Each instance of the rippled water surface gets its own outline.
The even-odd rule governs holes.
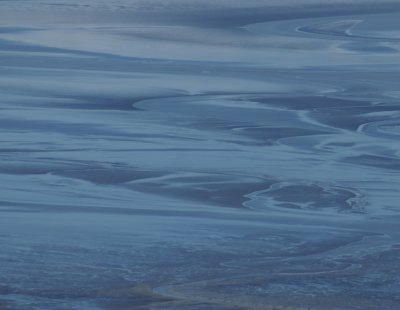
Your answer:
[[[246,309],[315,310],[398,310],[400,303],[400,6],[399,2],[356,0],[327,2],[314,0],[251,1],[117,0],[42,0],[0,1],[0,310],[21,310]]]

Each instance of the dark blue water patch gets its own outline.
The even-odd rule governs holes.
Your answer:
[[[183,148],[185,147],[179,148],[172,147],[170,148],[133,148],[117,149],[118,152],[140,152],[138,153],[145,152],[241,152],[241,151],[234,148],[193,148],[187,147],[189,148]]]
[[[143,110],[134,106],[135,102],[142,100],[142,97],[120,97],[116,96],[112,97],[105,96],[99,97],[85,97],[77,95],[76,96],[65,94],[63,97],[60,93],[56,94],[56,91],[51,92],[45,91],[31,91],[32,97],[28,99],[22,98],[16,103],[12,102],[14,106],[33,108],[44,108],[62,110],[60,109],[73,110],[112,111],[123,111],[127,112],[132,111],[138,112]],[[45,101],[41,99],[45,97]]]
[[[42,45],[28,44],[10,40],[0,39],[0,51],[9,52],[21,52],[14,54],[10,53],[3,55],[0,60],[0,65],[11,68],[17,67],[49,69],[88,70],[97,71],[100,67],[102,71],[129,72],[151,72],[171,74],[170,72],[184,74],[192,74],[195,72],[205,76],[210,75],[221,75],[221,72],[227,71],[233,74],[239,75],[237,71],[249,71],[249,68],[240,68],[239,63],[227,61],[208,61],[174,60],[136,57],[123,56],[109,53],[93,52],[73,49],[50,47]]]
[[[341,37],[343,39],[360,42],[363,44],[366,42],[370,41],[377,42],[399,42],[400,40],[399,38],[383,37],[367,36],[357,35],[351,34],[344,31],[337,31],[333,29],[328,29],[326,30],[322,28],[314,27],[301,27],[297,30],[307,33],[321,35],[337,37]]]
[[[176,177],[167,181],[154,181],[150,183],[140,182],[131,183],[126,185],[129,188],[139,191],[190,201],[200,202],[207,205],[237,208],[244,208],[243,203],[249,200],[248,195],[254,192],[268,188],[274,182],[261,179],[254,181],[243,181],[239,178],[236,180],[232,178],[228,181],[222,181],[214,176],[207,177]]]
[[[39,45],[27,44],[17,42],[8,40],[0,39],[0,51],[6,51],[17,52],[30,53],[34,52],[37,53],[41,52],[42,53],[53,53],[58,52],[58,53],[67,51],[61,49],[42,46]],[[0,29],[0,33],[2,33],[1,31]]]
[[[310,115],[315,119],[322,123],[332,126],[336,128],[340,128],[355,131],[362,125],[370,122],[374,122],[386,120],[388,118],[387,114],[382,116],[376,115],[368,115],[369,113],[384,112],[393,112],[393,115],[398,112],[400,106],[396,105],[390,105],[382,104],[376,105],[366,104],[362,105],[343,107],[339,107],[319,108],[314,110]]]
[[[65,54],[76,55],[95,58],[99,58],[106,57],[109,61],[116,60],[140,60],[140,58],[115,55],[107,53],[86,51],[77,49],[61,48],[35,44],[24,43],[12,40],[0,39],[0,51],[10,51],[28,53],[53,53],[56,57],[58,53],[59,54]],[[19,58],[26,61],[28,66],[29,58],[27,57],[21,57],[21,55],[15,55],[14,58]],[[22,29],[20,31],[39,31],[42,29]],[[47,65],[51,66],[51,58],[48,54],[44,57],[49,57],[49,62]],[[9,33],[5,29],[3,33]],[[30,57],[34,57],[34,54],[31,54]],[[151,61],[151,58],[146,60]],[[2,33],[0,27],[0,34]]]
[[[4,295],[11,294],[15,293],[15,289],[14,289],[11,287],[4,285],[0,285],[0,294]],[[2,308],[0,308],[0,309],[4,309]],[[1,307],[1,302],[0,305]]]
[[[66,149],[58,149],[60,150],[55,149],[35,148],[0,148],[0,154],[5,155],[3,154],[13,153],[17,153],[15,154],[22,153],[20,154],[35,153],[55,152],[63,151],[61,152],[81,151],[88,150],[80,148],[82,149],[75,148],[77,149],[72,148]]]
[[[4,34],[15,33],[23,32],[37,30],[37,28],[33,28],[19,27],[0,27],[0,34]],[[1,47],[2,42],[6,40],[0,40],[0,45]]]
[[[103,110],[116,111],[143,111],[140,108],[134,107],[134,103],[138,101],[142,100],[142,98],[103,98],[105,97],[97,98],[93,97],[93,98],[78,99],[72,98],[65,98],[65,97],[61,99],[73,99],[75,102],[60,102],[42,103],[38,103],[34,105],[36,106],[61,109],[84,110],[92,110],[99,111]]]
[[[251,138],[257,140],[268,142],[274,142],[280,139],[292,137],[307,136],[317,135],[332,134],[331,132],[325,131],[321,131],[308,129],[289,127],[251,127],[247,128],[242,128],[237,132],[240,134]]]
[[[309,26],[299,27],[297,30],[302,32],[314,34],[324,35],[331,36],[335,36],[347,38],[353,38],[352,34],[347,33],[347,29],[337,29],[331,28],[333,29],[328,29],[320,28],[319,25],[315,25],[317,26]]]
[[[399,53],[399,50],[394,48],[389,47],[384,45],[372,43],[363,43],[365,44],[358,43],[354,43],[350,42],[352,43],[347,43],[339,45],[338,47],[341,48],[351,51],[360,53],[379,53],[388,54]]]
[[[386,3],[368,3],[368,5],[362,6],[350,3],[339,6],[334,3],[331,4],[327,3],[321,4],[307,5],[307,9],[300,9],[296,6],[285,5],[281,6],[278,5],[274,6],[268,5],[255,7],[251,8],[247,7],[235,8],[229,7],[208,9],[205,7],[201,9],[197,8],[194,12],[197,14],[190,14],[191,11],[171,11],[171,15],[167,17],[170,24],[183,24],[210,28],[227,28],[231,29],[257,23],[288,20],[306,18],[316,18],[336,16],[348,16],[372,13],[379,13],[396,12],[400,11],[400,5],[396,2]],[[159,23],[162,20],[160,15]]]
[[[274,98],[254,98],[250,100],[263,104],[264,103],[272,106],[276,106],[292,110],[310,111],[311,112],[310,116],[317,121],[331,126],[337,128],[352,130],[356,130],[362,125],[371,121],[384,120],[388,116],[369,116],[364,114],[379,112],[397,112],[399,108],[398,105],[388,104],[374,104],[368,101],[354,100],[345,99],[320,96],[313,96],[309,97],[296,97]],[[318,132],[313,133],[318,135]],[[313,134],[311,131],[309,134]]]
[[[163,138],[167,139],[201,141],[201,139],[193,138],[161,133],[138,133],[120,130],[100,124],[95,124],[73,123],[39,120],[31,120],[9,119],[2,118],[0,121],[1,123],[1,127],[5,130],[12,130],[20,132],[34,132],[50,134],[51,133],[62,134],[68,136],[75,136],[84,137],[82,136],[102,137],[102,139],[108,138],[113,141],[119,140],[126,141],[140,139],[148,140],[154,138]]]
[[[88,110],[133,111],[145,111],[144,109],[137,107],[136,103],[145,100],[174,98],[187,95],[177,90],[169,89],[165,89],[158,92],[160,93],[144,96],[136,95],[138,96],[122,96],[118,95],[110,96],[89,96],[62,94],[47,94],[56,99],[61,99],[56,102],[46,103],[38,103],[35,105],[43,107],[67,109]]]
[[[342,188],[332,188],[330,187],[326,188],[314,184],[310,185],[292,184],[285,186],[281,186],[276,189],[269,189],[258,196],[264,195],[273,199],[278,202],[278,206],[286,208],[297,209],[315,210],[324,209],[334,209],[341,212],[345,211],[355,213],[361,213],[365,212],[363,206],[356,203],[357,196],[353,191]]]
[[[11,302],[5,300],[1,300],[0,298],[0,309],[7,310],[17,310],[12,304]],[[6,295],[2,293],[0,293],[3,295]]]
[[[164,304],[173,303],[174,299],[152,293],[150,287],[146,290],[136,292],[128,287],[125,289],[118,290],[104,291],[97,294],[104,300],[100,303],[106,308],[111,309],[133,309],[135,308],[140,309],[140,308],[144,309],[148,308],[153,310],[156,304]]]
[[[21,161],[17,164],[11,163],[3,163],[0,167],[0,174],[25,175],[38,175],[53,174],[61,177],[72,178],[87,181],[101,185],[117,185],[132,181],[162,176],[166,173],[158,171],[148,171],[120,165],[108,163],[107,168],[103,167],[102,163],[79,161],[58,161],[54,159],[39,157],[41,158],[27,159],[25,163]],[[63,150],[59,150],[59,152],[63,152]]]
[[[228,121],[223,119],[213,118],[205,118],[201,120],[194,120],[186,127],[209,131],[228,132],[234,136],[250,138],[250,139],[255,141],[245,141],[240,139],[236,140],[233,139],[229,140],[219,140],[217,141],[235,143],[243,145],[247,144],[250,145],[272,145],[279,139],[291,137],[316,135],[327,134],[331,134],[331,131],[326,131],[295,127],[259,126],[255,126],[252,124],[247,122],[233,121]]]
[[[271,97],[267,98],[259,97],[251,98],[250,100],[258,103],[281,107],[293,110],[309,110],[328,108],[339,108],[357,106],[369,106],[371,103],[362,101],[337,98],[324,96],[307,96],[303,97]]]
[[[333,149],[337,147],[348,147],[350,148],[355,146],[356,144],[357,143],[349,142],[331,142],[333,143],[328,143],[324,145],[329,148],[332,147]]]
[[[133,222],[139,217],[146,217],[150,218],[157,217],[162,217],[166,219],[187,220],[206,220],[237,221],[248,220],[257,223],[265,223],[265,218],[260,217],[255,214],[247,213],[240,213],[238,214],[226,212],[218,212],[220,209],[209,210],[203,210],[194,207],[189,203],[186,210],[180,209],[178,210],[153,208],[150,206],[137,207],[137,205],[132,203],[134,196],[132,196],[132,201],[119,201],[115,200],[111,203],[108,201],[101,206],[99,204],[93,205],[89,203],[68,204],[61,201],[56,203],[50,203],[46,201],[40,202],[22,202],[17,200],[11,201],[0,200],[0,214],[24,214],[27,216],[45,214],[53,214],[58,217],[61,222],[63,214],[69,214],[91,218],[97,215],[102,216],[109,216],[111,219],[114,216],[131,216]],[[285,243],[290,242],[294,244],[298,244],[300,240],[291,238],[284,237]],[[286,255],[287,253],[280,250],[278,252],[268,253],[272,256]],[[309,248],[303,248],[299,247],[298,251],[302,251],[309,250]],[[209,205],[217,207],[214,202]],[[79,193],[75,196],[80,198]],[[245,239],[253,238],[250,236]],[[241,255],[245,256],[242,252]]]
[[[76,169],[87,169],[94,166],[94,164],[84,162],[84,161],[79,162],[75,161],[61,161],[50,157],[44,161],[43,158],[33,158],[29,156],[23,157],[24,154],[20,153],[16,155],[7,153],[6,155],[3,155],[3,159],[7,159],[9,160],[4,160],[0,166],[0,174],[21,175],[43,175],[60,171],[66,171]],[[18,158],[18,163],[15,162],[16,158]]]
[[[110,128],[108,130],[105,126],[99,125],[88,124],[80,123],[72,123],[62,122],[43,120],[33,120],[9,119],[1,118],[1,126],[3,130],[11,130],[23,132],[23,131],[36,132],[55,133],[69,135],[75,135],[82,136],[87,135],[110,136],[130,136],[129,134],[114,130]]]
[[[224,119],[209,117],[205,117],[201,119],[194,119],[189,122],[186,121],[185,124],[187,127],[201,130],[226,131],[232,131],[239,128],[242,128],[247,126],[251,126],[251,123],[245,122],[225,120]]]
[[[363,154],[363,155],[348,157],[343,158],[343,161],[359,165],[368,166],[385,169],[398,171],[399,169],[400,171],[400,158],[381,156],[373,155],[369,155]]]
[[[141,180],[149,178],[159,177],[165,174],[163,173],[154,171],[134,170],[128,169],[108,168],[92,168],[90,169],[74,169],[64,170],[56,172],[56,174],[66,177],[79,179],[92,182],[92,183],[101,184],[115,185],[137,180]]]

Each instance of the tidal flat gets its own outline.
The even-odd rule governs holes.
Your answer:
[[[400,62],[400,5],[399,1],[341,0],[332,1],[310,0],[190,0],[42,0],[2,0],[0,8],[0,310],[399,310],[400,301]]]

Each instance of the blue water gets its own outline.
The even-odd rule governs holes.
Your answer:
[[[400,65],[400,4],[359,0],[325,3],[311,0],[293,1],[208,1],[158,0],[68,1],[58,0],[39,1],[0,1],[0,310],[253,309],[398,310],[400,301],[400,173]]]

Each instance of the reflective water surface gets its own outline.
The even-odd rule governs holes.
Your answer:
[[[246,1],[121,0],[105,1],[52,0],[40,1],[0,1],[0,310],[246,309],[397,310],[400,303],[400,140],[400,3],[362,0],[323,2],[314,0]]]

